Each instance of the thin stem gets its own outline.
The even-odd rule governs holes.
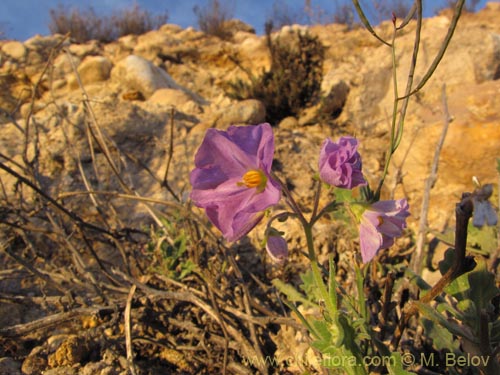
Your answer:
[[[417,0],[416,3],[417,18],[417,22],[415,32],[414,47],[410,66],[408,76],[407,84],[405,92],[405,97],[402,102],[399,119],[397,134],[395,143],[393,149],[396,150],[399,145],[402,138],[403,132],[404,122],[409,102],[409,96],[407,96],[411,91],[413,83],[414,75],[416,67],[420,43],[422,24],[423,15],[422,14],[422,0]]]
[[[275,173],[272,173],[272,177],[278,181],[281,186],[282,189],[285,196],[285,199],[287,203],[291,209],[297,216],[302,225],[304,226],[308,223],[302,212],[300,208],[294,199],[291,193],[286,185],[286,183],[283,183]]]
[[[417,60],[419,49],[422,24],[422,0],[416,0],[417,23],[416,26],[413,52],[405,91],[405,95],[403,98],[399,98],[397,81],[397,63],[395,45],[395,40],[397,29],[394,23],[394,30],[392,44],[392,60],[393,72],[394,94],[394,100],[392,117],[391,130],[390,148],[387,154],[386,160],[383,173],[375,194],[376,199],[379,199],[382,187],[386,178],[392,157],[400,144],[403,134],[404,124],[410,96],[408,95],[411,91],[413,83],[414,74],[416,67]],[[399,119],[398,116],[398,107],[399,101],[402,101],[401,109],[399,111]]]
[[[316,216],[318,211],[319,201],[321,193],[321,189],[322,183],[319,179],[318,181],[318,186],[316,190],[314,201],[313,212],[312,211],[311,222]]]
[[[325,304],[327,310],[329,314],[332,318],[335,318],[337,314],[337,309],[330,297],[322,278],[322,276],[316,257],[315,253],[313,237],[312,232],[312,225],[308,222],[304,227],[309,257],[311,262],[311,266],[315,283]]]
[[[465,0],[458,0],[456,4],[454,15],[449,28],[447,34],[439,51],[431,65],[422,79],[414,90],[404,97],[408,97],[416,93],[421,89],[422,89],[427,82],[431,77],[437,68],[445,53],[448,47],[457,25],[459,19],[461,15]]]
[[[361,21],[368,31],[377,39],[384,44],[390,47],[391,47],[391,44],[381,38],[375,31],[372,27],[360,5],[358,0],[353,0],[353,4],[359,16]]]
[[[389,167],[392,155],[394,152],[395,129],[396,127],[398,104],[398,96],[397,73],[397,67],[395,47],[396,29],[394,24],[394,29],[391,47],[392,55],[391,53],[392,59],[393,85],[394,95],[393,110],[391,123],[390,142],[390,147],[386,155],[385,166],[380,180],[377,188],[375,192],[375,197],[377,201],[380,197],[380,193],[386,177]]]

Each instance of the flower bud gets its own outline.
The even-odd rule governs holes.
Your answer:
[[[268,236],[266,243],[266,250],[269,256],[273,262],[280,264],[284,263],[288,257],[288,248],[287,241],[283,238],[279,232],[275,230],[271,230]]]
[[[325,140],[321,149],[319,161],[319,168],[320,178],[329,185],[346,189],[351,189],[357,186],[367,185],[361,170],[362,166],[361,157],[357,151],[358,145],[358,141],[352,137],[341,137],[337,143],[333,142],[329,139]]]

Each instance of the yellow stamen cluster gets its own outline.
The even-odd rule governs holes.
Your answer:
[[[243,176],[241,182],[238,182],[238,186],[245,186],[248,188],[257,188],[257,192],[261,192],[265,189],[267,182],[267,178],[261,170],[248,170]]]

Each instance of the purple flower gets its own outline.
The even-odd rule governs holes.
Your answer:
[[[283,264],[288,257],[288,246],[287,241],[278,233],[276,234],[270,234],[267,239],[266,246],[266,250],[271,260],[279,264]]]
[[[498,219],[495,210],[491,204],[488,200],[491,196],[493,192],[493,184],[487,184],[475,190],[472,195],[474,210],[473,225],[480,228],[486,223],[489,226],[493,226],[497,224]]]
[[[231,242],[238,240],[250,231],[263,218],[263,211],[277,203],[281,196],[280,185],[270,177],[274,151],[274,136],[270,125],[266,123],[260,125],[240,126],[230,126],[227,131],[212,129],[208,130],[202,143],[195,156],[195,168],[190,175],[190,180],[192,187],[191,198],[198,207],[204,208],[209,219],[222,233],[225,238]]]
[[[321,179],[328,184],[341,188],[351,189],[359,185],[367,185],[361,171],[362,165],[360,156],[357,151],[358,141],[352,137],[341,137],[338,143],[334,143],[330,139],[326,139],[323,144],[320,154],[319,163],[319,170]]]
[[[380,201],[373,204],[367,208],[363,213],[360,220],[360,245],[363,264],[369,262],[377,253],[381,249],[385,249],[391,246],[394,242],[394,238],[402,235],[402,230],[407,227],[405,220],[410,214],[408,210],[409,206],[405,198],[400,200],[396,200]]]

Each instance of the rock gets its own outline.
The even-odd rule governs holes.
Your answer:
[[[183,90],[167,72],[155,66],[149,61],[141,57],[135,55],[131,55],[118,63],[111,71],[111,75],[114,80],[123,83],[129,90],[137,90],[141,92],[145,98],[149,98],[157,90],[161,88],[171,88],[181,90]]]
[[[73,65],[77,67],[81,64],[81,59],[77,56],[71,54],[69,55],[65,53],[60,53],[54,60],[54,78],[56,78],[68,80],[71,76],[74,76]]]
[[[175,34],[182,31],[183,30],[182,27],[176,24],[164,24],[158,29],[162,32],[169,34]]]
[[[334,119],[338,117],[341,113],[347,100],[350,89],[346,82],[342,80],[334,85],[326,97],[324,97],[320,108],[320,116]]]
[[[171,36],[164,32],[157,30],[153,30],[137,37],[137,40],[134,46],[133,50],[133,54],[139,56],[143,57],[153,62],[157,56],[161,53],[164,47],[168,45],[172,38]]]
[[[56,368],[47,370],[42,373],[45,375],[78,375],[79,373],[78,369],[73,367],[67,366],[63,366]]]
[[[0,374],[17,375],[21,375],[21,364],[13,359],[14,358],[6,357],[2,357],[4,358],[0,358]]]
[[[105,57],[99,56],[89,56],[81,63],[77,70],[81,80],[84,85],[105,81],[110,78],[110,73],[112,68],[112,64],[110,60]],[[78,86],[75,81],[71,86],[73,88],[79,87]]]
[[[152,64],[151,62],[141,57],[133,55],[131,55],[118,63],[112,70],[111,75],[114,80],[119,81],[125,84],[132,90],[139,90],[144,96],[149,98],[157,89],[174,87],[176,84],[172,78],[168,74]]]
[[[1,51],[7,55],[11,58],[20,61],[24,61],[27,53],[27,51],[25,47],[21,42],[17,41],[8,41],[2,46]]]
[[[43,346],[39,346],[34,348],[31,352],[25,359],[22,364],[21,369],[23,374],[28,375],[35,375],[42,374],[45,369],[46,369],[47,365],[47,361]]]
[[[64,35],[56,34],[48,36],[42,36],[38,34],[30,38],[24,42],[25,47],[29,49],[40,51],[45,51],[49,53],[51,49],[57,46],[64,39]],[[64,46],[69,46],[71,43],[67,38],[63,43]]]
[[[99,55],[101,52],[101,47],[99,46],[99,42],[95,40],[92,40],[84,44],[71,44],[69,47],[69,52],[81,58],[84,58],[89,55]]]
[[[148,102],[159,104],[163,106],[172,106],[176,107],[179,111],[192,113],[194,111],[199,113],[199,106],[194,102],[190,96],[183,91],[175,89],[170,89],[166,88],[164,89],[160,89],[154,92],[152,96],[148,100]]]
[[[261,101],[254,99],[249,99],[241,101],[222,110],[216,122],[216,127],[225,127],[229,125],[246,124],[257,124],[265,122],[266,112],[265,106]]]
[[[280,121],[279,125],[278,123],[278,128],[283,129],[287,129],[292,130],[298,128],[299,124],[298,120],[294,117],[293,116],[289,116]]]
[[[102,375],[118,375],[118,373],[114,368],[114,367],[107,364],[103,362],[91,362],[87,364],[84,367],[79,370],[79,375],[93,375],[97,374]]]
[[[71,366],[79,363],[86,358],[89,354],[89,350],[87,344],[83,339],[76,336],[71,336],[66,340],[65,340],[53,354],[49,355],[48,360],[49,367]]]
[[[238,32],[243,32],[253,34],[255,34],[255,29],[250,25],[240,20],[236,19],[230,19],[232,20],[225,21],[224,24],[224,29],[228,30],[233,35],[237,33]]]

